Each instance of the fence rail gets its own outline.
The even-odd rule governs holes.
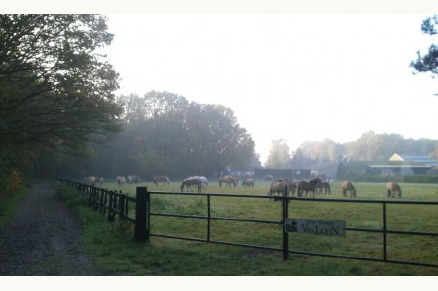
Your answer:
[[[113,221],[116,214],[121,219],[125,219],[135,224],[134,240],[145,242],[149,242],[150,237],[159,237],[234,246],[238,246],[273,251],[281,251],[284,259],[288,259],[289,254],[316,256],[371,261],[384,262],[431,267],[438,267],[436,263],[399,260],[388,258],[387,245],[387,235],[392,234],[416,236],[427,236],[438,237],[438,233],[434,232],[408,231],[387,228],[387,204],[406,205],[438,205],[438,202],[420,201],[364,200],[302,198],[285,196],[280,196],[281,220],[253,219],[245,219],[229,217],[217,217],[211,215],[212,204],[211,197],[228,197],[232,199],[246,198],[253,199],[269,199],[273,197],[261,195],[231,194],[205,193],[192,193],[148,191],[146,187],[137,187],[136,197],[131,197],[125,194],[91,186],[68,180],[58,180],[75,188],[87,197],[89,205],[95,210],[107,215],[109,221]],[[289,216],[289,206],[297,201],[307,201],[311,203],[344,203],[377,204],[382,205],[382,228],[345,227],[346,231],[381,233],[383,246],[381,257],[371,257],[353,256],[292,250],[289,249],[289,234],[286,230],[285,223]],[[258,223],[282,226],[282,247],[278,248],[260,245],[221,241],[211,239],[211,221],[224,221]],[[152,195],[182,195],[207,197],[206,215],[187,215],[183,214],[151,212],[151,199]],[[198,238],[156,233],[151,232],[151,220],[155,217],[173,217],[183,219],[198,219],[207,221],[205,238]],[[130,217],[129,213],[132,203],[135,203],[135,217]]]

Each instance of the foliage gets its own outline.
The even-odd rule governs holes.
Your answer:
[[[6,189],[9,191],[14,192],[20,190],[24,185],[23,180],[20,174],[17,169],[14,169],[5,179]]]
[[[20,200],[30,189],[26,184],[24,187],[21,187],[20,190],[12,192],[7,191],[2,186],[0,189],[0,227],[15,215],[16,209],[18,204]],[[1,182],[0,185],[1,187]]]
[[[291,158],[287,160],[287,156],[282,157],[286,160],[286,168],[298,169],[303,168],[311,168],[320,164],[340,164],[339,169],[338,178],[342,179],[361,180],[365,178],[376,180],[368,175],[365,177],[368,162],[381,162],[386,163],[391,156],[395,153],[402,155],[425,155],[435,159],[438,155],[438,141],[427,139],[406,139],[402,136],[394,133],[390,134],[377,134],[371,131],[363,133],[361,137],[355,141],[340,144],[328,139],[318,142],[306,142],[302,144],[294,151],[292,151]],[[273,141],[271,153],[279,152],[278,147],[279,141]],[[280,140],[283,144],[283,148],[287,147],[284,141]],[[282,165],[285,163],[276,163],[276,165]]]
[[[0,139],[1,171],[17,167],[21,169],[32,168],[31,161],[36,160],[41,151],[61,151],[77,154],[85,153],[87,143],[121,129],[117,116],[121,114],[121,108],[115,101],[114,91],[118,88],[118,75],[106,60],[103,49],[111,43],[113,36],[107,32],[106,18],[98,15],[55,15],[42,14],[38,15],[0,15]],[[29,158],[25,163],[20,163],[20,159],[23,155]]]
[[[182,177],[192,175],[218,175],[225,166],[238,167],[245,167],[253,161],[255,155],[254,150],[254,141],[244,128],[240,127],[231,109],[220,105],[202,104],[195,102],[189,102],[185,97],[166,92],[158,92],[152,91],[141,97],[134,95],[120,97],[121,102],[125,104],[123,119],[125,130],[118,135],[115,139],[104,144],[92,144],[92,149],[94,156],[85,163],[84,175],[114,176],[136,174],[150,179],[156,175],[167,175],[171,177]]]
[[[264,167],[271,168],[281,169],[285,168],[290,157],[289,151],[289,147],[283,139],[279,139],[281,140],[276,140],[272,141],[270,153],[267,160]]]
[[[438,46],[435,44],[431,44],[428,51],[425,55],[421,55],[420,51],[417,52],[417,60],[411,62],[411,66],[418,72],[427,72],[432,73],[433,76],[438,74]],[[429,17],[423,20],[421,28],[422,32],[431,36],[435,36],[437,34],[438,22],[438,16],[434,15],[433,17]]]

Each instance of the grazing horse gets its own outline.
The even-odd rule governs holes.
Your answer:
[[[350,181],[346,181],[342,183],[341,186],[344,198],[345,197],[347,196],[346,192],[349,191],[350,195],[350,197],[355,197],[357,196],[357,192],[356,189]]]
[[[92,176],[89,176],[84,178],[84,183],[88,185],[94,186],[97,178]]]
[[[291,193],[293,197],[297,189],[297,182],[292,180],[293,179],[287,179],[288,187],[288,191],[290,195]]]
[[[158,185],[158,183],[162,183],[163,186],[167,184],[168,185],[170,185],[170,181],[168,177],[166,176],[155,176],[154,178],[153,176],[153,181],[155,185]]]
[[[283,194],[286,188],[287,184],[288,183],[284,182],[274,181],[271,185],[269,190],[268,195],[273,197],[275,201],[278,198],[275,198],[275,193],[279,194],[276,196],[279,196]],[[286,197],[288,194],[289,193],[286,193]]]
[[[204,188],[208,186],[208,179],[204,176],[196,176],[201,182],[201,186]]]
[[[302,197],[304,192],[306,193],[306,196],[310,193],[313,199],[315,196],[315,188],[317,184],[321,182],[321,179],[317,177],[318,178],[314,178],[308,182],[302,180],[302,181],[297,182],[296,186],[297,188],[297,193],[298,197]]]
[[[245,178],[243,182],[242,181],[242,186],[247,187],[254,187],[254,178]]]
[[[389,182],[385,184],[387,185],[386,186],[387,192],[388,197],[396,197],[401,198],[402,194],[402,191],[398,183],[393,182]]]
[[[231,184],[233,184],[234,188],[235,188],[238,182],[237,183],[237,178],[229,175],[227,175],[219,178],[219,187],[222,187],[222,183],[226,183],[227,184],[226,187],[231,187],[230,183]]]
[[[135,175],[131,175],[127,177],[127,179],[128,183],[139,183],[139,176]]]
[[[331,190],[329,182],[321,182],[316,185],[317,193],[323,193],[324,190],[324,194],[331,194]]]
[[[191,187],[191,186],[195,185],[198,189],[198,192],[201,192],[202,186],[202,181],[198,178],[200,177],[191,177],[184,179],[180,187],[182,193],[184,191],[184,187],[186,187],[188,193],[189,187],[192,193],[193,191]]]
[[[117,185],[120,187],[124,185],[126,182],[126,181],[125,177],[119,176],[118,178],[117,176],[116,182],[117,180]]]

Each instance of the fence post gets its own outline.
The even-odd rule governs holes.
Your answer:
[[[147,220],[148,219],[147,212],[148,207],[149,209],[150,196],[147,190],[147,187],[136,187],[136,209],[135,228],[134,239],[139,242],[149,242],[149,224]]]
[[[386,210],[386,204],[387,203],[383,202],[383,260],[386,261],[387,261],[387,227]]]
[[[122,194],[122,195],[119,196],[119,206],[118,204],[119,216],[122,219],[126,218],[125,217],[125,206],[126,196]]]
[[[289,249],[288,237],[288,233],[285,226],[286,224],[286,220],[288,217],[288,204],[289,202],[287,197],[288,193],[288,186],[286,183],[285,188],[283,193],[282,202],[282,217],[283,245],[283,259],[286,260],[288,259]]]
[[[108,212],[108,221],[110,222],[114,221],[113,206],[113,201],[115,197],[114,197],[115,195],[113,191],[109,191],[111,192],[108,192],[109,197]]]
[[[211,223],[211,206],[210,195],[207,195],[207,228],[207,242],[210,242]]]

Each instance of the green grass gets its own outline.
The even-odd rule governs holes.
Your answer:
[[[0,195],[0,228],[15,215],[18,203],[23,196],[30,191],[30,187],[27,186],[16,192],[10,193],[3,193],[3,195]]]
[[[113,275],[259,275],[329,275],[438,275],[438,268],[422,267],[397,264],[297,255],[290,255],[288,260],[283,260],[280,252],[162,238],[151,236],[149,244],[137,243],[133,240],[133,225],[117,221],[108,224],[106,218],[78,203],[85,228],[84,242],[88,251],[104,274]],[[346,237],[332,237],[289,233],[289,250],[327,253],[341,255],[382,258],[383,245],[382,234],[377,233],[348,231]],[[315,219],[333,219],[346,220],[347,226],[382,229],[382,204],[334,203],[295,201],[290,204],[289,217]],[[245,222],[211,221],[211,239],[214,240],[281,248],[281,228],[277,225]],[[211,197],[212,216],[248,219],[282,220],[280,202],[246,198]],[[438,206],[408,205],[387,205],[388,229],[438,232]],[[388,234],[388,255],[390,259],[414,260],[438,264],[438,238],[424,236],[416,237]],[[151,211],[157,213],[169,213],[206,216],[207,198],[202,196],[168,195],[153,194],[151,200]],[[205,239],[207,221],[203,220],[152,216],[151,231],[155,233]],[[437,201],[436,186],[431,184],[401,184],[403,191],[402,200]],[[358,193],[358,199],[387,199],[384,183],[355,183]],[[255,188],[219,188],[217,183],[210,183],[206,191],[210,193],[225,193],[266,195],[269,183],[258,183]],[[136,186],[147,186],[150,191],[179,191],[179,183],[174,182],[169,186],[157,186],[147,182],[123,186],[123,192],[134,196]],[[339,183],[332,183],[332,195],[317,195],[318,198],[343,198]],[[104,184],[107,189],[119,189],[113,184]]]

